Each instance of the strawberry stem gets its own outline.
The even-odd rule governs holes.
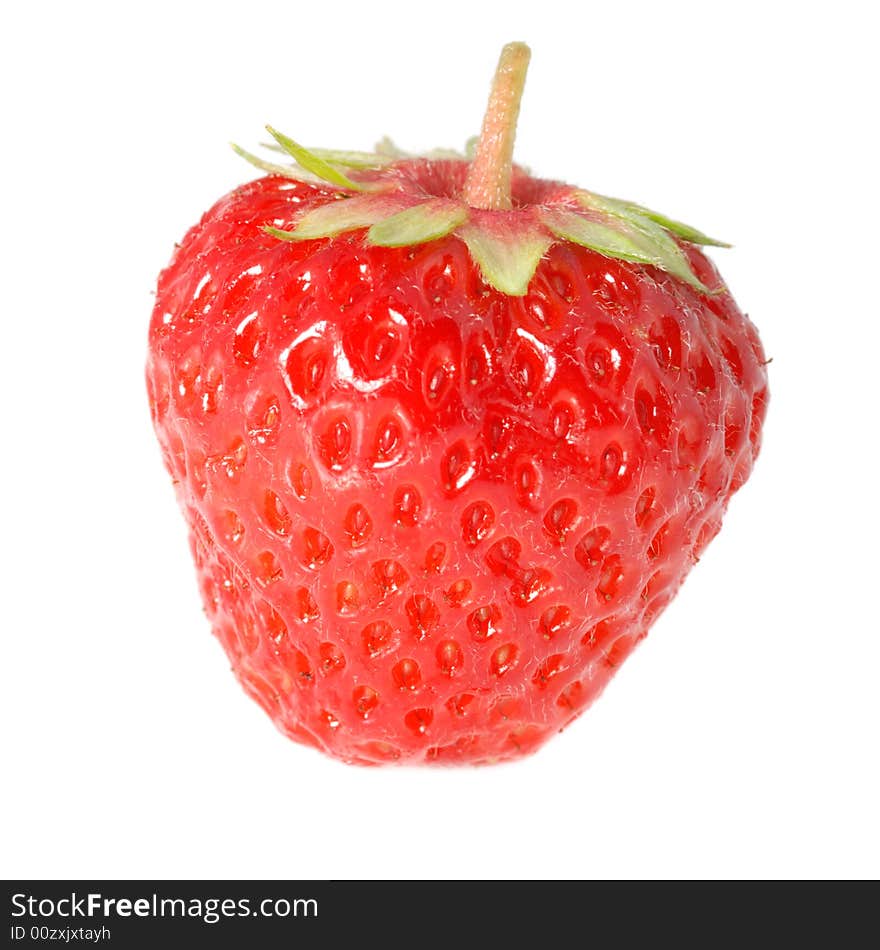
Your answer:
[[[503,48],[493,81],[489,99],[474,159],[470,167],[464,189],[463,199],[472,207],[490,210],[511,210],[511,172],[517,120],[530,56],[530,49],[525,43],[513,42]]]

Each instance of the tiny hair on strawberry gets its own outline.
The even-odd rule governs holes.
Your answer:
[[[221,198],[184,237],[160,276],[149,332],[146,378],[153,424],[186,521],[204,609],[241,685],[289,738],[355,764],[490,764],[529,755],[588,708],[669,603],[719,527],[731,497],[748,479],[759,451],[768,397],[766,361],[756,329],[739,308],[703,248],[727,245],[645,206],[535,176],[513,162],[515,130],[530,52],[523,43],[509,43],[501,53],[480,135],[466,150],[408,154],[384,139],[372,153],[308,148],[270,126],[265,157],[233,147],[264,174]]]

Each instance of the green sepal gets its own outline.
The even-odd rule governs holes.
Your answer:
[[[666,230],[691,243],[730,248],[731,244],[709,237],[691,226],[654,211],[636,203],[613,198],[582,190],[577,193],[580,201],[585,207],[603,210],[616,215],[637,220],[647,219],[657,224]]]
[[[395,160],[412,157],[410,153],[408,153],[401,149],[386,135],[375,145],[374,150],[379,155]]]
[[[365,190],[364,186],[353,181],[341,171],[322,158],[297,143],[287,136],[268,125],[267,130],[281,147],[303,168],[329,183],[348,190],[357,191]]]
[[[651,219],[615,199],[609,199],[587,192],[578,192],[576,197],[588,214],[582,215],[572,211],[547,211],[542,216],[542,221],[556,236],[590,248],[608,256],[654,266],[681,279],[703,294],[715,293],[698,279],[682,249],[665,229]]]
[[[380,168],[390,163],[394,160],[391,156],[372,152],[349,150],[339,150],[319,148],[308,148],[307,151],[312,155],[332,165],[345,168],[368,169]],[[288,154],[287,150],[276,142],[263,142],[260,147],[277,152]]]
[[[403,210],[372,225],[367,236],[368,242],[375,245],[393,247],[422,244],[448,235],[467,220],[468,211],[465,205],[446,199],[433,199]]]
[[[315,183],[322,183],[321,179],[293,166],[278,164],[266,161],[234,143],[230,143],[233,150],[241,157],[257,168],[269,174],[282,176],[287,178]]]
[[[370,194],[335,200],[306,212],[289,231],[267,226],[263,230],[279,239],[290,241],[310,240],[331,237],[341,233],[371,226],[381,220],[397,213],[407,207],[409,200],[401,196]]]
[[[715,239],[686,224],[634,203],[624,202],[627,209],[651,220],[665,229],[690,243],[728,248],[733,247],[730,243]]]
[[[343,167],[369,169],[378,168],[393,162],[392,157],[369,152],[344,150],[310,149],[312,154],[332,165],[338,165]]]
[[[513,231],[494,228],[480,222],[466,224],[456,231],[456,235],[463,240],[487,283],[498,291],[511,296],[524,296],[540,261],[552,243],[552,236],[534,225]]]
[[[651,254],[650,249],[640,235],[623,226],[618,222],[606,223],[569,210],[549,210],[542,213],[541,220],[557,238],[589,248],[605,256],[639,263],[656,264],[660,254]]]

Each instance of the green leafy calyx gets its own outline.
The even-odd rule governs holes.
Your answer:
[[[516,179],[525,180],[525,173],[512,165],[513,137],[530,52],[524,44],[512,43],[502,51],[480,137],[470,140],[464,154],[441,150],[417,157],[403,152],[386,139],[372,152],[309,149],[271,127],[267,128],[273,140],[267,147],[288,160],[268,161],[233,144],[234,151],[262,171],[332,189],[324,204],[313,205],[284,229],[268,226],[264,230],[285,242],[325,239],[364,228],[367,244],[389,247],[413,246],[452,236],[462,240],[487,283],[505,295],[524,295],[538,265],[553,243],[570,242],[608,257],[657,268],[705,295],[724,288],[707,288],[695,274],[682,243],[729,247],[688,225],[637,204],[562,185],[526,189],[527,193],[550,196],[530,203],[517,193]],[[435,195],[431,190],[442,179],[459,185]]]

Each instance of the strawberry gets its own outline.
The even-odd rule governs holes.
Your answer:
[[[715,243],[698,231],[640,206],[534,177],[512,164],[513,135],[529,50],[512,43],[503,51],[475,156],[407,156],[387,146],[372,154],[310,150],[269,129],[288,162],[270,163],[238,149],[268,174],[223,197],[186,236],[161,275],[150,329],[147,377],[153,421],[186,518],[205,610],[242,686],[288,736],[350,762],[483,763],[526,755],[585,710],[666,606],[720,524],[730,497],[748,478],[758,451],[767,400],[765,358],[756,332],[698,246]]]

